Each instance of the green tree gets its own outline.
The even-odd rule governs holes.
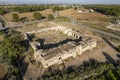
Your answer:
[[[65,9],[64,7],[56,6],[53,7],[53,12],[57,11],[61,11]]]
[[[26,45],[24,44],[24,40],[20,32],[13,30],[11,30],[6,33],[5,34],[3,39],[0,43],[0,63],[6,64],[4,65],[8,67],[6,67],[7,69],[6,68],[7,72],[5,77],[5,80],[22,80],[19,73],[19,68],[15,65],[17,65],[16,62],[20,57],[21,55],[22,57],[22,55],[27,49]]]
[[[36,20],[41,20],[42,19],[42,15],[38,12],[36,12],[33,14],[33,18]]]
[[[77,10],[77,7],[74,7],[74,10]]]
[[[12,15],[13,21],[18,22],[19,20],[19,15],[16,13],[15,13]]]
[[[8,32],[4,38],[0,47],[0,51],[5,55],[8,57],[15,59],[21,55],[22,55],[22,54],[26,49],[22,41],[23,41],[23,39],[20,33],[21,32],[19,32],[12,30]]]
[[[53,20],[54,18],[55,17],[51,14],[48,15],[48,20]]]

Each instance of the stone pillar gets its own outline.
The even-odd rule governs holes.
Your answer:
[[[80,51],[76,54],[81,55],[82,53],[82,46],[80,44],[78,51]]]

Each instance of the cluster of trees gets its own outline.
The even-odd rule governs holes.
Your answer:
[[[3,8],[2,10],[0,7],[0,15],[4,14]]]
[[[14,8],[14,11],[19,12],[23,13],[21,12],[27,12],[40,11],[45,10],[45,9],[44,5],[34,5],[30,6],[26,5],[27,6],[19,6]]]
[[[24,17],[20,19],[18,14],[17,13],[13,13],[15,14],[12,14],[12,21],[14,22],[23,21],[27,18],[25,17]],[[38,12],[34,12],[36,13],[33,13],[33,18],[36,20],[41,20],[42,19],[42,15]]]
[[[43,5],[45,4],[41,5],[43,4],[39,5],[15,5],[14,7],[10,6],[12,7],[9,6],[9,7],[4,6],[6,7],[0,7],[0,14],[4,14],[10,12],[21,12],[19,13],[27,12],[40,11],[47,9],[53,9],[53,12],[62,10],[67,9],[68,9],[72,8],[76,10],[80,5],[64,5],[66,6],[62,5],[64,6],[60,5],[47,4]]]
[[[6,75],[4,79],[7,80],[21,80],[22,78],[20,76],[19,67],[18,69],[17,63],[16,61],[18,60],[21,55],[22,57],[22,55],[27,49],[26,45],[25,44],[24,40],[20,32],[13,30],[12,30],[8,31],[8,32],[4,34],[4,38],[3,39],[0,43],[0,63],[4,64],[7,69],[6,68],[7,72]]]
[[[89,78],[87,79],[90,80],[119,80],[120,78],[120,65],[116,66],[118,67],[112,67],[112,68],[107,70],[102,74],[98,76],[92,76]]]
[[[118,80],[120,77],[120,65],[119,63],[116,65],[111,64],[113,63],[100,63],[96,61],[92,61],[92,59],[90,62],[86,62],[82,65],[77,67],[75,66],[69,67],[66,69],[64,68],[63,70],[59,70],[58,68],[58,70],[54,70],[50,68],[49,70],[45,72],[45,73],[40,80],[108,80],[106,79],[112,80],[110,79],[114,80]],[[101,78],[98,77],[101,76],[105,76]],[[93,78],[95,77],[96,79]]]
[[[40,20],[44,18],[43,17],[42,14],[38,12],[34,12],[33,14],[33,18],[36,20]],[[16,13],[15,13],[13,14],[12,15],[12,21],[16,22],[21,21],[23,20],[18,17],[20,16]],[[53,14],[49,14],[47,18],[49,20],[53,20],[54,18]],[[27,18],[24,18],[23,21],[25,19]]]
[[[116,16],[120,16],[120,5],[84,5],[84,7],[93,9],[98,12],[108,15]]]
[[[0,8],[0,14],[4,14],[10,12],[21,12],[19,13],[27,12],[40,11],[50,8],[51,8],[51,5],[46,5],[48,4],[44,5],[17,5],[14,7],[4,7]]]
[[[65,8],[66,7],[61,7],[56,5],[56,6],[53,7],[53,12],[58,11],[64,10]]]

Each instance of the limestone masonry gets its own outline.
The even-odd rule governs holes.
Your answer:
[[[44,28],[40,30],[28,32],[24,35],[27,37],[25,38],[29,40],[29,44],[30,44],[34,51],[34,57],[36,60],[41,62],[45,68],[46,68],[55,64],[60,64],[66,59],[70,57],[77,57],[75,56],[80,55],[84,52],[88,50],[92,50],[97,45],[97,41],[91,37],[89,36],[84,35],[66,27],[55,24],[57,25],[53,27]],[[54,37],[54,35],[49,36],[50,32],[52,34],[56,34],[56,36],[61,35],[59,36],[68,37],[64,40],[61,40],[58,42],[53,41],[58,39]],[[47,34],[48,38],[48,39],[44,40],[46,39],[41,38],[41,36],[39,38],[39,33],[40,35],[45,34],[43,33]],[[38,35],[38,37],[37,38],[34,36]],[[46,42],[46,45],[45,42],[46,41],[49,41],[47,42]],[[52,42],[50,43],[48,43],[50,41]],[[43,36],[44,38],[44,35]],[[50,39],[49,38],[50,36]]]

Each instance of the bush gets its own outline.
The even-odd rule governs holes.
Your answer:
[[[54,18],[55,17],[51,14],[48,15],[48,20],[53,20]]]
[[[60,16],[56,18],[58,20],[56,21],[65,22],[70,22],[70,18],[69,20],[68,18],[63,16]]]
[[[4,14],[4,12],[1,8],[0,11],[0,15]]]
[[[15,12],[12,16],[14,22],[18,22],[19,20],[19,15],[16,13]]]
[[[42,19],[42,15],[38,12],[36,12],[33,14],[33,18],[36,20],[41,20]]]
[[[0,31],[0,35],[4,34],[5,32],[4,31]]]
[[[65,9],[64,7],[56,6],[53,7],[53,12],[57,11],[61,11]]]

